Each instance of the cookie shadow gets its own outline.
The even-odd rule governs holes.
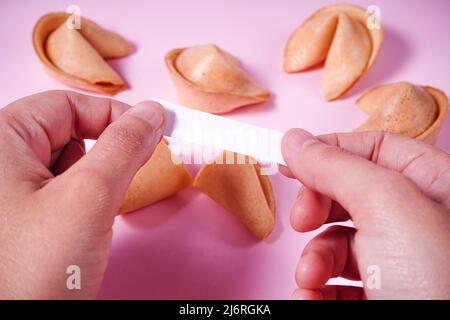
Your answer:
[[[272,112],[275,108],[276,93],[271,92],[271,96],[270,96],[269,100],[264,102],[251,104],[241,107],[230,112],[230,115],[239,114],[239,116],[245,115],[248,114],[252,114],[256,112],[260,113],[267,112]]]
[[[187,204],[195,199],[198,194],[193,188],[188,188],[167,199],[165,199],[149,206],[131,213],[125,214],[122,217],[122,221],[126,224],[136,229],[153,229],[158,227],[167,222],[178,215]]]

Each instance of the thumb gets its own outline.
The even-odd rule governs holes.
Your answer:
[[[108,126],[100,136],[92,149],[81,159],[67,171],[67,175],[72,176],[77,180],[81,180],[82,185],[86,188],[85,192],[95,194],[103,193],[102,197],[106,197],[109,203],[108,207],[112,209],[118,209],[132,179],[140,168],[150,157],[162,137],[165,124],[165,112],[162,106],[155,102],[141,102],[127,111]]]
[[[286,162],[292,174],[308,188],[327,196],[341,204],[351,216],[356,224],[364,220],[373,222],[373,218],[382,218],[371,215],[377,212],[381,205],[385,208],[384,212],[395,212],[396,204],[412,204],[410,199],[414,199],[418,202],[426,200],[422,193],[410,179],[398,172],[377,165],[371,161],[354,154],[342,148],[327,144],[302,129],[290,129],[283,138],[282,151]]]

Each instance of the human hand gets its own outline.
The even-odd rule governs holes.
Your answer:
[[[286,175],[296,178],[304,184],[291,211],[291,225],[299,232],[311,231],[327,223],[352,220],[355,227],[332,226],[314,238],[306,245],[296,271],[297,288],[293,295],[294,299],[418,299],[425,298],[450,299],[450,155],[422,142],[396,135],[378,132],[332,134],[315,137],[301,129],[291,129],[283,138],[283,154],[288,167],[283,170]],[[334,276],[363,281],[364,288],[326,285],[327,281]],[[373,270],[379,270],[380,287],[370,289],[367,282]]]
[[[130,109],[129,105],[109,99],[92,97],[67,91],[49,91],[20,99],[0,110],[0,298],[96,298],[106,266],[111,242],[113,221],[130,182],[137,171],[149,158],[160,139],[165,125],[164,111],[159,104],[152,102],[143,102]],[[81,290],[68,290],[66,269],[70,265],[78,265],[81,271]],[[83,139],[98,139],[98,141],[86,156]]]

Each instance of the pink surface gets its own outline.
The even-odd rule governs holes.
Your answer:
[[[355,99],[365,90],[375,85],[403,80],[435,86],[450,94],[450,45],[448,40],[450,1],[354,1],[364,6],[375,4],[381,8],[382,22],[385,29],[385,41],[378,59],[372,70],[344,98],[327,104],[322,97],[322,69],[287,76],[282,70],[284,45],[291,32],[312,12],[331,1],[206,1],[77,1],[83,14],[106,27],[119,32],[136,46],[136,52],[128,58],[110,62],[121,72],[131,88],[115,97],[131,104],[156,96],[175,101],[175,92],[163,62],[163,55],[172,48],[207,43],[215,43],[238,57],[251,75],[275,94],[271,103],[246,108],[226,116],[258,125],[282,129],[301,127],[316,133],[353,130],[366,116],[354,106]],[[295,287],[294,270],[302,248],[314,234],[299,234],[290,229],[288,211],[300,185],[277,174],[271,178],[276,193],[278,220],[273,233],[266,242],[257,242],[235,218],[204,195],[189,189],[167,200],[123,218],[117,218],[110,262],[100,294],[100,298],[187,298],[288,299]],[[50,77],[43,69],[32,49],[31,33],[35,20],[49,11],[63,11],[74,1],[0,1],[0,40],[0,107],[25,95],[49,89],[70,89]],[[450,152],[450,117],[443,126],[438,146]]]

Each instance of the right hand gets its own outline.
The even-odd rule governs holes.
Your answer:
[[[450,299],[450,155],[422,142],[397,135],[378,132],[332,134],[315,137],[301,129],[290,129],[283,139],[283,152],[288,168],[284,173],[299,180],[304,185],[291,211],[291,223],[295,230],[303,232],[314,230],[327,223],[351,219],[355,227],[332,226],[311,240],[305,248],[296,271],[297,288],[293,298],[302,299],[419,299],[423,298],[438,299]],[[334,276],[363,281],[364,287],[326,285],[327,281]],[[370,289],[367,283],[371,265],[380,271],[380,289]]]

